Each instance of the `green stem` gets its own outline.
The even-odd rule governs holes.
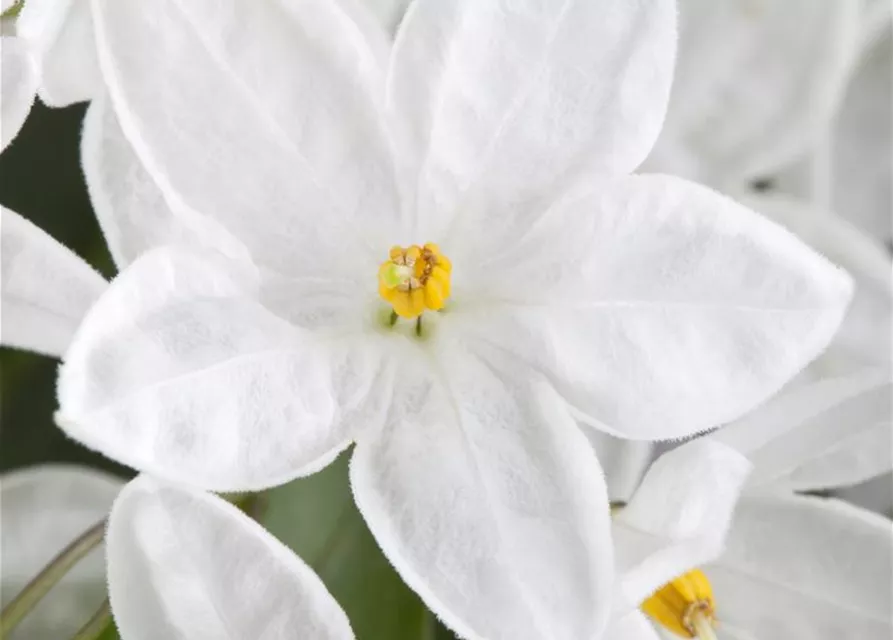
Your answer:
[[[63,550],[5,607],[0,615],[0,638],[6,637],[39,602],[61,578],[65,576],[75,564],[101,543],[104,536],[106,521],[102,520],[86,531]]]
[[[0,14],[0,19],[11,19],[17,17],[21,11],[24,5],[24,0],[19,0],[9,7],[4,13]]]
[[[111,612],[109,600],[107,598],[87,622],[72,638],[72,640],[95,640],[107,627],[111,619]]]

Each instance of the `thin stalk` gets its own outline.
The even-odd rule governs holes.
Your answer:
[[[5,607],[0,615],[0,637],[6,637],[40,601],[61,578],[65,576],[75,564],[101,543],[105,531],[106,521],[102,520],[86,531],[63,550]]]
[[[698,640],[718,640],[711,621],[702,611],[696,611],[691,620],[697,635]]]
[[[106,598],[94,614],[76,634],[72,638],[72,640],[95,640],[107,627],[111,619],[111,612],[109,600]]]

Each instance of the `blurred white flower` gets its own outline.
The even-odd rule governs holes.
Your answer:
[[[26,119],[37,94],[47,106],[61,107],[90,99],[101,91],[101,79],[96,58],[88,0],[27,0],[16,14],[3,19],[3,35],[0,41],[0,59],[3,82],[0,92],[0,150],[4,149],[18,133]],[[4,13],[14,10],[15,0],[3,0],[1,7]]]
[[[755,412],[720,430],[713,436],[745,453],[755,466],[750,482],[751,486],[766,490],[805,491],[821,491],[858,484],[893,469],[893,446],[889,412],[893,398],[889,369],[863,369],[848,375],[824,379],[800,386],[785,394],[781,394]]]
[[[42,465],[3,474],[0,478],[0,518],[2,522],[0,588],[4,607],[68,544],[107,516],[113,501],[124,482],[112,476],[86,468],[63,465]],[[105,597],[106,587],[105,562],[101,547],[97,547],[62,578],[9,636],[9,640],[56,640],[74,635],[98,608]]]
[[[123,640],[223,638],[269,639],[298,638],[329,640],[354,638],[347,617],[311,568],[238,508],[213,495],[139,476],[123,489],[112,507],[106,537],[109,595],[116,624]]]
[[[99,56],[114,111],[94,102],[85,135],[85,167],[93,199],[117,256],[139,254],[138,237],[186,220],[213,218],[224,241],[152,250],[124,271],[86,317],[60,375],[60,422],[70,435],[111,457],[161,477],[218,490],[257,490],[318,469],[355,440],[351,474],[355,498],[377,540],[408,584],[455,630],[467,637],[591,637],[607,620],[611,575],[607,504],[598,463],[573,418],[606,431],[642,439],[680,437],[732,419],[772,394],[826,346],[850,296],[848,279],[780,229],[707,189],[665,176],[627,176],[648,153],[663,117],[673,61],[674,2],[542,4],[419,1],[409,8],[392,54],[386,33],[346,7],[316,0],[300,4],[135,3],[116,0],[93,3]],[[155,188],[148,202],[132,197]]]
[[[682,446],[657,460],[629,504],[615,517],[614,537],[621,569],[621,589],[629,604],[683,575],[646,603],[645,610],[665,621],[676,615],[676,634],[680,634],[681,615],[701,598],[708,601],[720,638],[747,640],[779,637],[808,640],[831,640],[849,636],[882,640],[893,630],[889,609],[893,563],[893,528],[888,520],[832,499],[798,495],[792,492],[818,490],[859,481],[892,467],[888,414],[892,393],[889,377],[880,372],[818,382],[780,396],[736,424]],[[639,625],[637,635],[606,634],[606,638],[656,638],[630,613],[622,624]],[[746,454],[753,468],[744,485],[741,464],[733,460]],[[677,485],[690,474],[701,494]],[[728,520],[738,490],[743,490],[730,526]],[[871,435],[878,428],[886,434],[886,447]],[[707,468],[711,449],[715,463]]]
[[[893,31],[891,27],[891,5],[887,1],[873,4],[874,11],[865,15],[861,48],[852,69],[840,109],[820,142],[804,160],[783,172],[778,179],[779,189],[816,201],[820,208],[832,209],[845,219],[855,224],[876,243],[890,250],[893,245],[893,198],[891,194],[891,143],[893,120]]]
[[[854,277],[856,294],[843,324],[828,350],[784,393],[809,380],[891,369],[890,325],[893,320],[890,258],[881,242],[890,239],[891,8],[889,3],[827,0],[681,0],[680,57],[667,120],[654,152],[645,163],[650,168],[700,179],[741,199],[745,204],[782,224]],[[891,427],[888,414],[886,430],[877,424],[870,435],[857,429],[881,450],[889,449]],[[854,417],[872,413],[870,394],[864,410],[852,399]],[[771,191],[760,194],[751,189],[754,182],[766,179]],[[889,500],[878,507],[887,512],[891,507]]]
[[[697,180],[727,192],[738,193],[755,180],[767,178],[803,155],[824,137],[835,109],[840,101],[858,42],[861,0],[680,0],[679,54],[666,124],[646,167]]]

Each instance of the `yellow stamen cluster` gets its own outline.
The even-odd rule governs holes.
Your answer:
[[[668,630],[683,638],[699,638],[703,640],[709,640],[716,637],[712,631],[715,621],[715,609],[712,588],[706,576],[700,570],[693,570],[676,578],[659,590],[642,604],[642,610],[653,619]]]
[[[436,311],[442,309],[450,294],[450,277],[452,266],[449,260],[441,254],[437,245],[428,243],[421,247],[414,245],[404,248],[397,246],[390,248],[389,259],[380,266],[378,275],[380,296],[391,305],[398,316],[408,319],[418,318],[427,309]]]

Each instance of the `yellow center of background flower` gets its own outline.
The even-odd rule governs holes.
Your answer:
[[[427,243],[421,247],[415,244],[405,248],[397,246],[391,248],[389,254],[390,258],[380,266],[378,275],[380,296],[393,307],[394,312],[400,317],[408,319],[418,318],[426,309],[436,311],[442,309],[450,294],[450,277],[452,265],[448,259],[440,253],[439,247],[435,244]]]
[[[683,638],[698,638],[702,640],[710,640],[716,637],[713,631],[715,620],[715,609],[712,588],[706,576],[700,570],[692,570],[676,578],[664,586],[644,602],[641,607],[644,612],[666,629]]]

